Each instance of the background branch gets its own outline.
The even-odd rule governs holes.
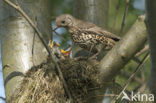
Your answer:
[[[115,27],[116,25],[117,18],[119,11],[119,9],[121,5],[121,0],[118,0],[118,3],[116,7],[114,19],[112,27],[112,32]]]
[[[138,57],[145,53],[145,52],[149,51],[149,45],[145,45],[145,47],[138,52],[136,53],[135,57]]]
[[[126,0],[126,4],[124,12],[123,18],[120,31],[120,34],[123,32],[125,24],[126,16],[127,16],[128,8],[130,0]]]
[[[131,76],[131,73],[127,72],[121,72],[120,75],[127,79]],[[145,81],[142,81],[142,79],[136,76],[131,80],[134,81],[135,81],[139,83],[140,84],[141,84]]]
[[[137,67],[134,72],[129,78],[126,83],[124,87],[117,97],[112,101],[112,103],[116,103],[114,102],[119,99],[122,94],[123,91],[125,91],[129,84],[132,80],[136,74],[142,67],[146,61],[147,61],[149,57],[149,53],[147,53],[144,58],[143,58],[141,62]]]

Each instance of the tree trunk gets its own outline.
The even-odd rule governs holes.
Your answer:
[[[32,66],[37,65],[46,60],[47,56],[47,52],[37,36],[35,31],[34,30],[23,16],[20,15],[15,9],[11,7],[2,0],[0,0],[0,24],[1,22],[0,34],[2,38],[2,58],[3,72],[5,84],[6,98],[7,99],[13,94],[13,90],[19,85],[19,81],[25,72],[29,70]],[[18,2],[20,6],[34,22],[42,33],[45,40],[48,42],[51,37],[51,26],[50,15],[48,5],[48,0],[19,0],[19,2]],[[16,3],[17,0],[12,0],[13,3]]]
[[[74,9],[73,13],[77,18],[87,21],[94,23],[97,25],[106,29],[107,27],[108,16],[109,6],[109,1],[107,0],[76,0],[74,3]]]
[[[148,31],[148,38],[150,50],[151,60],[151,72],[150,85],[150,89],[152,93],[154,93],[155,96],[156,94],[156,78],[155,80],[156,76],[156,44],[155,46],[156,42],[156,28],[155,30],[156,26],[156,21],[155,23],[156,17],[156,12],[155,14],[156,8],[156,1],[150,0],[146,0],[146,8],[147,12],[146,19],[146,23]]]

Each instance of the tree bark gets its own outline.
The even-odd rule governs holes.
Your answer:
[[[16,10],[5,3],[4,1],[0,0],[1,4],[0,7],[0,11],[2,15],[0,15],[1,28],[0,29],[0,34],[2,37],[2,58],[3,72],[5,84],[6,98],[7,99],[13,94],[13,90],[17,87],[19,86],[19,81],[25,72],[29,70],[32,66],[37,65],[38,65],[47,59],[47,52],[37,36],[35,31],[25,19],[24,17],[19,14]],[[51,37],[51,23],[48,2],[48,0],[33,0],[35,1],[29,0],[19,0],[19,2],[18,2],[21,7],[33,21],[37,26],[42,33],[45,40],[48,42]],[[13,3],[16,3],[17,0],[14,0]]]
[[[74,9],[73,13],[77,18],[87,21],[94,23],[99,26],[105,28],[107,28],[108,15],[109,7],[109,1],[107,0],[76,0],[74,3]]]
[[[121,40],[121,41],[114,46],[106,55],[101,61],[100,64],[100,68],[102,75],[102,80],[103,82],[107,82],[113,79],[120,71],[130,59],[134,57],[134,56],[144,45],[146,41],[146,27],[144,21],[145,16],[140,16],[136,22],[135,22],[131,28],[127,33]]]
[[[150,55],[151,60],[150,58],[151,62],[151,72],[149,84],[151,92],[155,95],[156,95],[156,78],[155,80],[156,76],[156,44],[155,46],[156,42],[156,28],[155,30],[156,26],[156,21],[155,23],[156,16],[156,12],[155,14],[156,8],[156,1],[150,0],[146,0],[146,8],[147,12],[146,17],[146,23],[148,32],[148,36],[149,46],[150,53],[151,57]]]

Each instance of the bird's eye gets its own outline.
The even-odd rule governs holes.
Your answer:
[[[66,21],[61,21],[62,24],[66,23],[64,22]]]

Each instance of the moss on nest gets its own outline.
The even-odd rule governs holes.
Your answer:
[[[64,90],[63,87],[62,83],[56,73],[54,64],[52,63],[44,63],[38,66],[34,67],[33,67],[27,72],[21,81],[21,83],[20,87],[16,88],[14,93],[11,98],[6,102],[11,103],[69,103],[69,100],[68,100]],[[94,88],[101,87],[101,84],[99,80],[100,75],[98,70],[97,67],[97,62],[93,61],[80,60],[66,59],[68,60],[63,60],[59,61],[59,65],[62,71],[70,91],[74,99],[75,103],[84,103],[86,102],[86,98],[85,98],[89,91],[93,89]]]

